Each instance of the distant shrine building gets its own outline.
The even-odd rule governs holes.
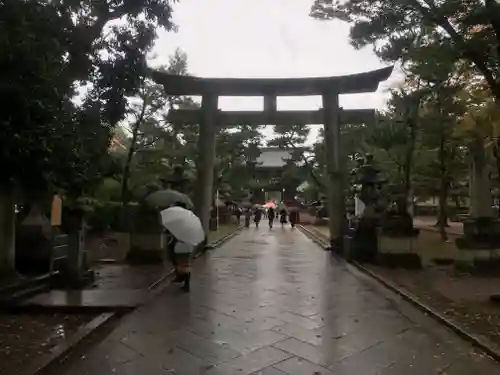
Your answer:
[[[297,193],[297,187],[304,181],[293,181],[283,179],[284,172],[288,164],[292,158],[292,152],[276,147],[260,148],[260,154],[252,164],[253,181],[255,185],[250,188],[253,203],[260,204],[273,200],[277,202],[293,200]]]

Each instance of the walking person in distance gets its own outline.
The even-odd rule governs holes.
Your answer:
[[[280,221],[282,228],[287,222],[287,213],[286,209],[282,208],[280,211]]]
[[[275,211],[273,207],[269,207],[267,214],[269,223],[269,227],[271,230],[273,226],[273,222],[275,218]]]
[[[256,227],[257,229],[258,227],[262,217],[262,209],[260,207],[256,207],[254,214],[254,220]]]

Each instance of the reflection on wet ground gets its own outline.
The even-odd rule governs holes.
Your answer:
[[[288,375],[423,375],[500,375],[500,366],[489,358],[474,351],[468,343],[372,281],[350,271],[296,230],[276,228],[271,231],[266,228],[252,229],[244,231],[225,245],[197,261],[195,267],[192,294],[181,294],[175,285],[124,319],[106,339],[93,347],[84,357],[74,358],[62,367],[55,370],[54,374],[83,375],[138,374],[232,375],[237,374]]]

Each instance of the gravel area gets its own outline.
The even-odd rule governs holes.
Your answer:
[[[91,321],[97,315],[93,314],[14,314],[0,313],[0,374],[12,375],[23,373],[33,362],[46,355],[50,354],[52,349],[77,331],[82,326]]]
[[[465,274],[457,274],[452,267],[433,267],[417,271],[398,269],[389,269],[372,265],[363,265],[367,268],[389,281],[414,295],[419,301],[435,310],[472,334],[479,337],[484,337],[493,342],[500,350],[500,305],[489,300],[490,295],[500,293],[500,277],[476,277]]]

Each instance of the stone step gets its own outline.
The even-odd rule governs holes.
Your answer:
[[[141,289],[103,290],[94,289],[90,290],[51,290],[45,293],[37,295],[29,299],[25,299],[18,305],[18,309],[23,310],[50,311],[79,312],[83,311],[94,312],[114,311],[129,310],[142,305],[150,295],[150,292]]]
[[[21,278],[16,282],[10,283],[0,288],[0,303],[3,305],[15,304],[24,298],[28,298],[39,293],[49,290],[53,275],[49,274],[45,274],[43,275],[26,278]]]

